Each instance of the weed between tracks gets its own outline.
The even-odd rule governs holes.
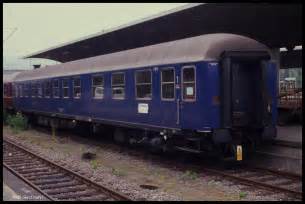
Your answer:
[[[194,180],[198,178],[198,174],[196,172],[189,170],[188,170],[182,175],[182,179],[189,179]]]
[[[125,176],[128,174],[122,170],[116,168],[112,168],[112,174],[116,175],[117,176],[121,176],[119,177]]]
[[[99,162],[95,159],[91,161],[90,162],[90,163],[93,169],[96,170],[98,168],[99,164]]]
[[[247,193],[242,191],[239,193],[239,198],[241,199],[246,197],[247,195]]]
[[[17,115],[9,115],[4,117],[6,117],[5,119],[5,123],[6,123],[12,128],[12,132],[15,133],[15,134],[27,129],[27,122],[28,122],[26,118],[19,113],[15,114]]]

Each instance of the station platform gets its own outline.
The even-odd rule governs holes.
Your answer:
[[[3,168],[3,201],[48,201],[48,199],[42,195],[26,183],[14,175],[4,167]]]
[[[279,141],[288,142],[292,143],[296,143],[300,145],[302,145],[302,125],[288,125],[286,126],[277,126],[277,138],[274,140]]]
[[[302,175],[302,125],[289,125],[285,126],[277,126],[277,137],[272,144],[264,145],[257,149],[254,156],[250,159],[250,163],[254,164],[256,166],[264,168],[268,168],[274,170],[278,170],[300,175]]]

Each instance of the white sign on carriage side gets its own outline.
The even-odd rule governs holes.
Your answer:
[[[144,103],[139,103],[138,106],[138,113],[143,113],[148,114],[149,107],[148,104]]]

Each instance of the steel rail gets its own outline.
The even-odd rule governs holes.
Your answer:
[[[297,196],[297,198],[302,199],[302,192],[288,189],[278,186],[261,182],[256,181],[251,179],[245,178],[244,178],[227,173],[224,172],[219,170],[207,168],[204,168],[202,169],[208,172],[226,177],[230,179],[238,181],[238,182],[249,186],[250,185],[257,187],[266,188],[274,191],[292,194]]]
[[[108,195],[112,198],[116,200],[132,201],[132,199],[131,198],[112,189],[99,184],[81,175],[55,163],[51,161],[36,154],[29,150],[24,148],[12,141],[7,140],[9,139],[4,138],[3,140],[3,144],[7,143],[20,150],[23,151],[36,159],[37,159],[50,166],[54,167],[59,170],[63,171],[67,173],[77,180],[81,181],[88,185],[89,186],[93,186],[97,189],[100,190]],[[46,197],[51,200],[55,200],[54,199],[37,186],[27,179],[20,174],[3,161],[4,166],[11,172],[18,177],[24,181],[39,192]]]

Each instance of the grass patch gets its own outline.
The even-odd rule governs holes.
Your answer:
[[[242,191],[239,193],[239,198],[241,199],[246,197],[247,195],[247,193]]]
[[[12,128],[13,133],[19,133],[19,132],[27,129],[27,122],[28,122],[26,118],[24,116],[23,117],[21,113],[17,113],[16,115],[9,115],[8,114],[7,119],[6,121],[8,125]]]
[[[93,169],[96,170],[98,168],[99,164],[99,163],[96,159],[91,161],[90,162],[90,163]]]
[[[126,172],[123,171],[115,168],[112,168],[112,173],[117,176],[126,176]]]
[[[187,170],[182,176],[183,179],[189,179],[194,180],[198,178],[198,174],[196,172],[189,170]]]

